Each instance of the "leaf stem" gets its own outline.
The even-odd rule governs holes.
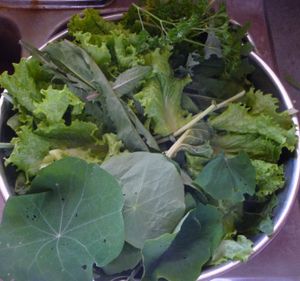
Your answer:
[[[15,146],[13,144],[9,143],[4,143],[0,142],[0,149],[11,149]]]
[[[184,132],[192,127],[202,119],[209,114],[217,110],[227,106],[230,103],[235,101],[239,99],[245,95],[245,91],[242,91],[236,95],[218,104],[217,104],[213,102],[208,108],[194,116],[194,118],[184,126],[175,132],[174,132],[173,136],[177,137],[184,133]]]
[[[185,139],[189,132],[189,130],[186,130],[181,136],[169,149],[170,150],[167,150],[165,154],[167,157],[172,158],[175,156],[179,146],[180,146]]]

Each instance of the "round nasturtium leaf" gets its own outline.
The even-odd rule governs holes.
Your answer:
[[[123,194],[125,200],[123,213],[125,226],[125,240],[138,249],[142,249],[146,240],[158,237],[165,233],[172,232],[184,214],[185,208],[184,188],[181,177],[175,165],[171,162],[162,154],[145,152],[137,152],[133,153],[126,153],[111,158],[102,164],[103,168],[120,180]]]
[[[51,280],[60,281],[91,281],[93,277],[93,262],[102,267],[115,259],[121,251],[124,243],[124,227],[122,215],[123,199],[120,186],[115,178],[95,164],[88,164],[82,160],[74,158],[64,158],[41,170],[32,183],[31,194],[10,198],[6,205],[0,230],[0,276],[3,280],[30,281],[47,281]]]

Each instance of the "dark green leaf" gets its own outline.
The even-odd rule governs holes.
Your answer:
[[[214,198],[218,200],[229,200],[235,202],[239,202],[244,200],[244,194],[248,194],[253,195],[255,191],[255,187],[256,183],[255,178],[255,168],[253,167],[249,158],[246,153],[241,153],[237,156],[229,159],[225,157],[223,153],[209,162],[203,169],[195,181],[200,186],[209,194]]]
[[[4,280],[33,281],[37,280],[42,281],[50,280],[64,281],[69,280],[88,281],[92,280],[93,274],[92,268],[94,263],[103,266],[110,262],[120,254],[124,241],[124,227],[122,215],[123,200],[119,184],[113,177],[96,165],[92,165],[76,158],[65,158],[42,170],[33,181],[31,190],[32,194],[10,198],[6,205],[0,230],[0,275]]]
[[[170,281],[195,281],[200,274],[202,267],[210,258],[213,252],[219,244],[223,235],[222,218],[221,213],[213,206],[199,204],[195,210],[191,211],[183,223],[180,230],[174,239],[171,234],[167,234],[159,239],[147,242],[143,250],[145,269],[145,275],[142,281],[157,281],[161,278]]]

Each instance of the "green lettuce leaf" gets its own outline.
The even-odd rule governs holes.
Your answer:
[[[216,117],[210,118],[210,123],[213,128],[220,131],[225,131],[234,133],[239,134],[254,134],[276,142],[279,146],[288,148],[291,151],[295,150],[296,138],[294,126],[287,130],[281,127],[271,116],[263,114],[257,115],[252,115],[251,110],[245,106],[240,104],[230,104],[226,110],[222,113]]]
[[[10,75],[6,72],[2,73],[0,77],[0,85],[4,88],[8,90],[10,96],[13,98],[14,104],[17,108],[21,109],[23,108],[30,112],[31,112],[35,109],[34,102],[39,102],[42,98],[41,92],[40,94],[41,87],[46,86],[43,84],[48,84],[44,81],[50,81],[51,77],[42,68],[40,64],[37,60],[33,59],[21,59],[20,63],[14,65],[14,74]]]
[[[62,90],[53,89],[51,85],[48,89],[40,91],[43,96],[43,100],[39,103],[34,103],[36,109],[32,112],[37,116],[41,116],[46,119],[48,124],[54,124],[63,121],[63,117],[67,110],[69,106],[72,106],[72,114],[77,115],[81,113],[84,107],[84,103],[76,96],[65,86]]]
[[[104,41],[102,36],[99,36],[93,35],[89,32],[77,32],[73,34],[73,35],[78,42],[79,42],[81,47],[86,51],[103,70],[107,70],[107,69],[110,64],[112,59],[111,54],[108,47],[107,46],[107,42]]]
[[[189,77],[182,79],[175,78],[169,63],[170,51],[166,48],[162,51],[157,49],[146,57],[147,63],[153,67],[154,77],[148,81],[140,92],[135,95],[135,97],[143,106],[151,128],[153,129],[154,133],[164,136],[171,134],[184,125],[190,120],[190,116],[187,111],[183,110],[181,106],[182,94],[183,88],[191,81]]]
[[[68,280],[81,281],[89,281],[93,279],[93,262],[102,267],[115,259],[121,252],[124,242],[124,225],[122,215],[123,200],[121,190],[117,181],[109,174],[96,165],[87,163],[81,160],[73,158],[67,158],[56,162],[39,173],[32,183],[31,194],[11,197],[6,204],[0,229],[0,276],[4,281],[13,280],[23,281],[32,280],[50,280],[64,281]]]
[[[196,209],[192,210],[184,221],[179,231],[174,239],[174,234],[166,234],[155,240],[147,241],[142,252],[145,268],[145,274],[141,281],[157,281],[162,279],[170,281],[194,281],[199,276],[203,265],[208,261],[223,237],[222,217],[221,213],[214,206],[199,204]]]
[[[276,164],[270,163],[265,162],[260,160],[251,160],[252,164],[254,167],[256,171],[256,180],[257,188],[256,195],[261,198],[265,198],[267,196],[272,194],[276,191],[284,186],[284,175],[283,166],[280,166]]]
[[[14,148],[9,158],[5,160],[6,165],[11,164],[15,165],[18,170],[24,171],[26,176],[27,180],[32,176],[36,174],[40,168],[43,158],[47,155],[51,145],[49,141],[45,138],[34,133],[26,127],[23,127],[21,131],[18,132],[18,136],[12,139],[12,144],[14,144]]]
[[[215,152],[223,151],[227,155],[237,155],[240,151],[244,151],[248,154],[250,158],[255,159],[263,160],[269,162],[276,163],[279,159],[281,152],[281,147],[275,142],[265,137],[254,134],[244,134],[228,133],[224,134],[220,133],[221,134],[215,134],[211,141],[211,144]]]
[[[119,28],[121,28],[121,26],[109,21],[103,19],[100,15],[98,11],[94,9],[85,9],[82,15],[77,14],[71,18],[68,24],[68,30],[71,35],[73,35],[77,32],[79,31],[85,33],[85,32],[89,32],[92,34],[100,34],[100,35],[109,33],[113,30]]]
[[[251,109],[251,115],[257,115],[262,114],[270,116],[273,120],[283,128],[288,130],[293,127],[292,120],[290,114],[286,111],[279,112],[279,100],[270,94],[265,94],[259,90],[255,91],[252,87],[247,93],[245,97],[245,102],[247,106]]]
[[[226,158],[223,153],[219,154],[216,158],[212,160],[204,167],[194,182],[209,194],[216,200],[226,200],[234,202],[240,202],[244,201],[244,194],[254,195],[255,189],[255,168],[253,167],[249,158],[244,152],[233,158]]]
[[[241,261],[245,262],[251,254],[253,250],[252,251],[253,242],[245,237],[244,235],[238,235],[238,236],[235,242],[235,240],[223,240],[213,254],[212,259],[210,262],[211,265],[217,265],[225,262],[229,260],[234,261],[238,260]]]

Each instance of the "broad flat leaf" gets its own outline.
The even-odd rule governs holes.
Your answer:
[[[227,200],[239,202],[244,200],[244,194],[254,195],[256,183],[255,176],[255,168],[253,167],[249,158],[246,153],[241,153],[237,156],[229,159],[225,157],[223,152],[214,159],[209,162],[203,169],[195,181],[202,188],[215,199],[220,200]]]
[[[248,258],[251,254],[253,250],[252,251],[253,242],[245,237],[244,235],[238,235],[238,236],[235,242],[235,240],[223,240],[214,253],[211,261],[210,264],[215,265],[217,265],[225,262],[229,260],[234,260],[247,261]]]
[[[184,221],[179,232],[171,243],[173,236],[166,235],[160,239],[146,243],[143,250],[145,269],[145,274],[142,281],[157,281],[162,279],[169,281],[195,281],[200,274],[203,265],[208,262],[213,252],[219,244],[223,236],[222,215],[215,207],[208,205],[204,205],[200,203],[196,209],[192,210]]]
[[[65,86],[62,90],[53,89],[51,85],[48,89],[41,91],[43,98],[42,102],[38,103],[35,103],[35,107],[34,114],[37,116],[41,115],[46,119],[49,124],[57,123],[58,122],[63,121],[63,117],[69,106],[73,106],[72,114],[77,115],[81,113],[84,107],[84,103],[77,97]]]
[[[146,240],[155,238],[167,232],[172,232],[184,213],[185,208],[184,199],[184,187],[179,173],[174,164],[169,161],[166,157],[160,154],[140,152],[134,153],[126,153],[122,155],[114,157],[102,164],[103,168],[120,180],[125,201],[123,215],[124,213],[126,241],[138,248],[142,248]]]
[[[149,74],[152,68],[149,66],[136,66],[134,67],[129,69],[122,73],[118,76],[113,84],[113,89],[119,97],[130,93],[140,85],[141,81],[145,78],[147,74]]]
[[[123,201],[120,187],[116,180],[97,165],[88,164],[80,159],[72,158],[67,158],[56,162],[41,171],[32,183],[31,194],[10,198],[6,205],[0,230],[0,275],[3,280],[34,281],[46,281],[51,280],[64,281],[68,280],[79,281],[92,281],[92,272],[93,262],[103,267],[119,255],[122,249],[124,241],[124,230],[122,214]]]
[[[12,164],[16,166],[20,170],[25,171],[27,179],[32,176],[36,174],[40,167],[41,163],[43,159],[48,153],[50,149],[50,144],[48,140],[32,132],[27,127],[23,127],[21,131],[18,132],[18,137],[12,139],[12,144],[14,144],[14,148],[10,156],[5,163],[8,164]]]
[[[192,81],[188,76],[183,79],[175,78],[169,63],[170,51],[167,49],[161,51],[157,48],[155,51],[148,55],[147,59],[148,59],[147,63],[153,67],[154,77],[148,81],[140,92],[135,95],[135,97],[142,105],[151,127],[155,133],[164,136],[171,134],[184,125],[190,120],[190,116],[187,111],[183,110],[181,106],[183,88]]]
[[[125,243],[121,253],[120,254],[117,258],[110,263],[101,269],[105,272],[105,274],[111,275],[129,270],[135,268],[136,266],[140,261],[142,257],[141,252],[141,250],[134,247],[127,243]]]

